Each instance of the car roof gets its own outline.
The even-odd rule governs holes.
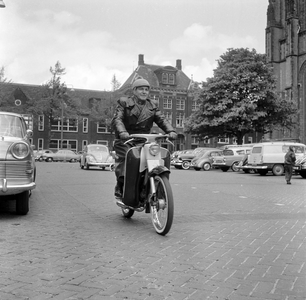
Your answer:
[[[10,115],[19,117],[23,117],[19,114],[10,112],[4,112],[0,111],[0,114],[3,115]]]

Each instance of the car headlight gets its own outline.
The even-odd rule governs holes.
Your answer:
[[[157,144],[151,144],[149,148],[149,153],[153,156],[155,156],[160,153],[160,146]]]
[[[29,155],[30,150],[29,145],[23,142],[18,142],[11,145],[10,151],[13,157],[17,159],[23,159]]]

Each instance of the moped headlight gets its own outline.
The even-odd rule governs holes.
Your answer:
[[[149,153],[154,156],[155,156],[160,153],[160,146],[157,144],[153,144],[151,145],[150,145],[149,149]]]
[[[27,144],[22,142],[19,142],[12,145],[10,151],[11,149],[11,154],[12,154],[14,158],[21,159],[22,159],[28,156],[30,150],[28,145]]]

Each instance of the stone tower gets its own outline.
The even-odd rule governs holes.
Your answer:
[[[273,65],[275,74],[277,78],[277,88],[282,97],[295,101],[299,109],[299,113],[297,117],[298,126],[290,132],[288,130],[273,132],[270,138],[292,138],[299,139],[302,143],[306,143],[306,0],[269,0],[267,15],[266,40],[266,47],[267,61]]]

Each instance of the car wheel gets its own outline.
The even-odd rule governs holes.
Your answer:
[[[234,162],[231,167],[232,171],[234,172],[238,172],[239,170],[239,162]]]
[[[72,160],[71,158],[69,162],[72,163],[76,162],[76,159],[72,158]]]
[[[221,169],[223,172],[227,172],[229,169],[230,168],[226,168],[222,167]]]
[[[54,160],[50,157],[48,157],[48,159],[47,157],[45,161],[48,162],[52,162]]]
[[[275,176],[279,176],[283,174],[284,172],[284,166],[280,164],[275,164],[273,167],[272,172]]]
[[[266,170],[258,170],[258,174],[262,176],[264,176],[269,172]]]
[[[202,167],[204,171],[208,171],[212,168],[211,167],[210,163],[206,162],[202,165],[204,166]]]
[[[41,158],[40,156],[38,159],[39,162],[42,162],[43,160],[42,156]]]
[[[29,191],[25,191],[17,195],[16,202],[16,213],[19,215],[25,215],[28,213],[29,209]]]
[[[188,161],[183,161],[182,166],[182,167],[184,170],[188,170],[190,167],[190,162]]]
[[[90,167],[87,162],[86,160],[85,162],[84,169],[85,167],[87,171],[88,169],[89,171]]]

